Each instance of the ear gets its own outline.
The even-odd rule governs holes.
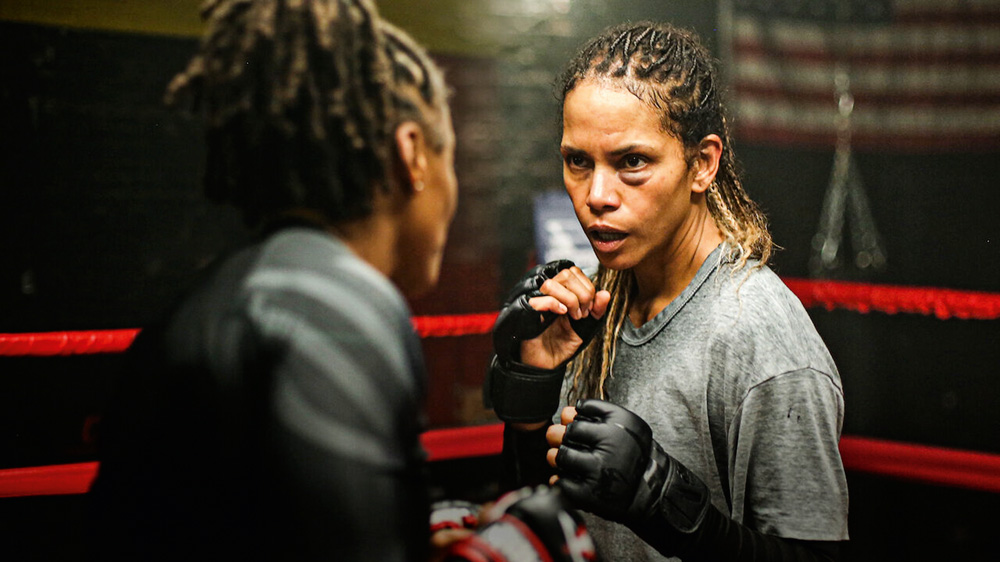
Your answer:
[[[407,121],[399,125],[395,131],[395,145],[400,164],[398,173],[401,186],[407,194],[422,191],[428,163],[427,158],[427,144],[423,129],[417,122]]]
[[[693,170],[695,174],[691,186],[692,191],[703,194],[713,183],[718,171],[723,149],[722,139],[717,134],[710,134],[700,141],[695,156]]]

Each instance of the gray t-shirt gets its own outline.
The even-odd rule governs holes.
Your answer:
[[[316,227],[287,225],[209,269],[164,325],[147,326],[130,350],[128,369],[102,423],[101,467],[89,497],[88,539],[98,559],[170,560],[181,559],[330,559],[342,561],[410,561],[424,558],[429,538],[425,454],[418,438],[424,426],[425,373],[422,353],[405,298],[388,279],[352,252],[341,240]]]
[[[655,318],[638,328],[627,320],[622,329],[612,375],[605,384],[607,398],[646,419],[664,450],[701,477],[710,489],[714,505],[737,522],[763,533],[794,539],[834,541],[847,539],[848,490],[838,447],[844,412],[843,390],[836,366],[801,303],[771,270],[754,262],[737,271],[723,259],[723,245],[709,256],[687,288]],[[662,560],[666,559],[623,526],[587,515],[588,527],[607,560]]]

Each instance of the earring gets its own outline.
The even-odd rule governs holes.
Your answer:
[[[420,192],[423,191],[424,187],[424,182],[421,180],[415,180],[413,184],[413,188],[416,192]]]

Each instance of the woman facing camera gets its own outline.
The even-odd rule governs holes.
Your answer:
[[[847,540],[848,493],[838,446],[845,408],[838,370],[800,302],[767,266],[773,245],[762,214],[743,189],[737,170],[713,61],[694,35],[667,24],[643,23],[614,26],[592,40],[570,61],[562,81],[563,173],[566,190],[601,265],[592,278],[568,262],[547,263],[530,272],[516,287],[493,328],[497,355],[491,366],[487,391],[498,415],[506,421],[504,458],[516,483],[550,479],[577,506],[593,514],[587,525],[608,560],[836,560],[840,542]],[[560,403],[568,406],[552,419]]]

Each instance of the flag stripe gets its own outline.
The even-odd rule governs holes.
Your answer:
[[[896,0],[892,3],[896,21],[902,23],[911,23],[940,22],[969,24],[984,23],[990,23],[995,24],[1000,21],[1000,4],[995,0]]]
[[[770,54],[784,56],[816,52],[850,56],[896,58],[936,53],[973,56],[985,53],[995,55],[1000,48],[1000,28],[993,23],[976,21],[968,25],[960,25],[930,22],[918,25],[904,25],[883,23],[833,24],[819,24],[815,22],[782,19],[777,17],[758,17],[747,14],[737,14],[733,24],[734,42],[738,52],[742,48],[767,49]]]
[[[905,92],[909,95],[994,95],[1000,92],[1000,65],[975,67],[962,65],[934,66],[906,69],[888,66],[873,65],[850,68],[850,88],[853,95],[874,94],[891,94]],[[735,87],[752,86],[765,86],[782,89],[797,96],[800,92],[811,93],[826,93],[833,103],[835,88],[836,64],[819,64],[791,65],[769,58],[737,57],[734,73]]]
[[[903,135],[899,134],[857,133],[852,136],[852,145],[857,149],[891,153],[927,152],[945,150],[974,150],[978,152],[995,152],[1000,150],[1000,139],[994,132],[987,134],[919,134]],[[831,131],[818,131],[796,130],[786,127],[771,126],[751,124],[740,126],[738,140],[752,144],[823,148],[833,146],[836,140],[836,134]]]
[[[985,108],[1000,106],[1000,91],[968,92],[952,93],[903,90],[903,91],[886,92],[870,91],[853,93],[856,105],[863,107],[875,107],[908,106],[915,110],[924,107],[962,107],[981,106]],[[790,98],[787,91],[775,86],[744,83],[738,85],[733,89],[738,98],[752,98],[764,101],[784,100]],[[835,99],[832,88],[821,90],[809,90],[803,89],[796,91],[795,98],[798,103],[824,105]]]
[[[771,11],[763,8],[767,3],[749,1],[737,2],[733,16],[731,77],[738,138],[745,141],[786,144],[833,145],[844,117],[838,109],[838,97],[845,88],[853,102],[850,118],[852,144],[912,150],[943,150],[996,148],[1000,141],[1000,0],[943,1],[939,0],[896,0],[878,21],[822,21],[805,17],[808,4],[771,4]]]
[[[1000,32],[995,36],[984,37],[983,42],[978,45],[969,45],[967,39],[957,40],[952,45],[944,45],[938,50],[905,51],[901,49],[875,51],[846,48],[837,52],[823,46],[807,45],[788,45],[766,46],[754,38],[743,38],[736,43],[735,48],[739,56],[749,60],[757,58],[774,57],[785,62],[805,65],[814,64],[828,64],[839,61],[854,64],[912,67],[922,67],[926,65],[960,65],[972,68],[981,65],[1000,66]],[[989,42],[996,41],[995,50],[987,51],[980,50]]]
[[[972,134],[994,132],[1000,119],[1000,106],[974,106],[972,107],[940,108],[933,111],[914,111],[904,107],[879,110],[863,109],[856,111],[852,117],[852,130],[859,133],[891,130],[905,134],[958,133],[966,132]],[[763,123],[808,129],[825,130],[837,119],[837,108],[832,105],[791,104],[783,101],[771,102],[740,100],[736,105],[745,124]]]

